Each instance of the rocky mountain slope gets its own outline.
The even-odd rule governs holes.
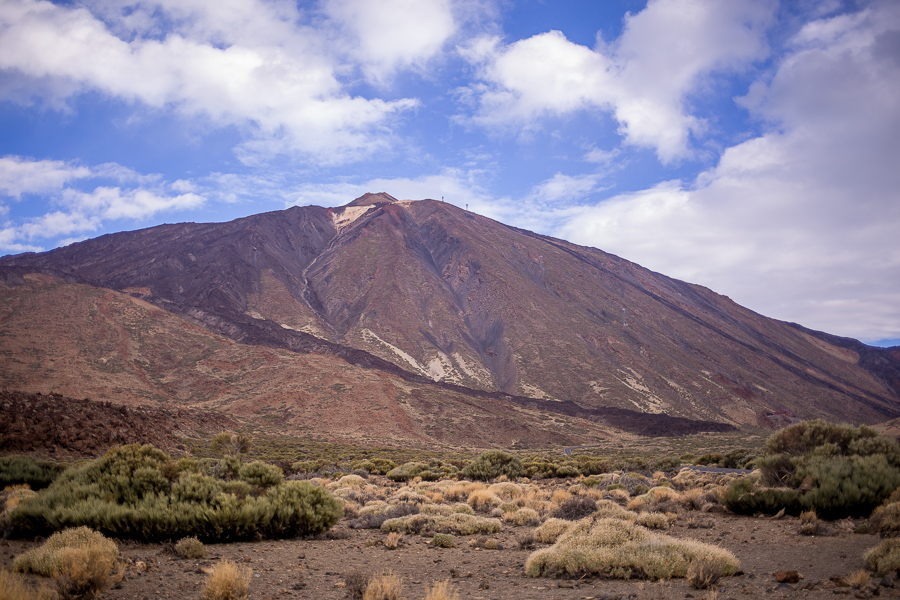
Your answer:
[[[637,415],[659,415],[651,429],[682,431],[672,417],[739,427],[766,425],[768,412],[788,412],[798,417],[873,423],[900,416],[900,351],[874,348],[758,315],[703,287],[668,278],[608,253],[510,227],[435,200],[399,201],[386,194],[368,194],[341,208],[298,207],[223,223],[169,225],[103,236],[45,253],[0,258],[0,278],[7,283],[0,323],[0,348],[11,361],[24,333],[9,324],[15,303],[47,306],[30,290],[39,284],[63,294],[103,294],[151,313],[196,324],[193,335],[231,341],[232,367],[251,378],[255,363],[336,361],[371,377],[395,378],[395,387],[413,385],[436,396],[454,395],[510,407],[590,418],[609,427],[639,428]],[[197,386],[214,385],[209,366],[201,367],[190,341],[162,353],[153,353],[140,380],[172,379],[146,394],[165,402],[202,398]],[[24,389],[49,367],[43,358],[24,368],[2,368],[3,386]],[[104,316],[97,307],[80,316],[61,308],[57,317],[62,328]],[[108,342],[106,370],[123,356],[122,335]],[[245,393],[241,402],[282,406],[256,391]],[[110,387],[87,375],[82,383],[110,396]],[[177,335],[171,332],[139,335],[148,345]],[[273,391],[287,385],[281,374],[268,381]],[[297,364],[296,372],[322,372],[320,366]],[[84,340],[70,351],[85,352],[94,340]],[[28,336],[41,337],[49,324],[44,323]],[[362,398],[347,399],[354,407],[367,406]],[[33,338],[27,345],[33,353],[41,342]],[[278,358],[248,358],[258,352]],[[142,389],[136,382],[117,386]],[[121,369],[135,369],[134,358]]]

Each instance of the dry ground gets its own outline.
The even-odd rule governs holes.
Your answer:
[[[218,562],[228,558],[252,569],[250,599],[341,599],[347,596],[345,576],[354,571],[376,574],[390,569],[403,580],[405,599],[421,600],[432,583],[449,578],[462,599],[507,600],[554,599],[565,600],[618,599],[653,600],[691,598],[739,599],[744,598],[769,598],[900,597],[900,587],[875,586],[883,580],[871,575],[868,591],[844,585],[838,578],[848,579],[863,567],[863,552],[879,542],[878,536],[853,533],[851,522],[828,524],[826,535],[801,536],[799,519],[788,517],[778,520],[682,510],[665,533],[680,538],[689,538],[730,549],[741,561],[742,574],[721,580],[715,591],[695,590],[683,579],[661,582],[608,580],[592,578],[569,580],[525,577],[523,566],[532,550],[519,548],[518,537],[535,528],[504,523],[501,533],[486,537],[499,541],[499,550],[473,548],[469,543],[476,536],[456,536],[455,548],[436,548],[427,535],[404,535],[398,548],[391,550],[383,545],[387,535],[379,530],[351,529],[347,518],[321,538],[206,545],[210,556],[201,560],[177,558],[171,545],[120,541],[120,553],[129,566],[124,581],[102,596],[111,600],[200,599],[207,574]],[[9,568],[15,556],[38,544],[36,540],[0,540],[0,567]],[[778,584],[774,572],[794,569],[804,577],[798,584]]]

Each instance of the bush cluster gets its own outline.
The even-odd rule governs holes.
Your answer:
[[[467,478],[485,481],[499,477],[503,475],[510,479],[515,479],[523,475],[524,470],[522,462],[518,457],[500,450],[490,450],[483,453],[462,470],[462,475]]]
[[[796,515],[805,510],[812,510],[821,518],[866,517],[900,485],[900,447],[895,441],[881,436],[872,428],[832,424],[817,420],[792,425],[772,435],[767,442],[765,455],[757,460],[761,475],[753,480],[738,480],[732,483],[721,499],[729,510],[742,514],[765,513],[774,514],[782,509]]]
[[[41,460],[28,456],[9,456],[0,458],[0,489],[14,485],[25,484],[34,490],[40,490],[50,485],[65,469],[63,465],[49,461]]]
[[[110,450],[105,456],[81,467],[68,470],[52,484],[34,497],[21,502],[10,515],[11,523],[22,532],[37,535],[72,527],[87,526],[115,537],[154,540],[174,540],[193,535],[204,541],[226,541],[260,536],[276,538],[315,534],[330,528],[342,515],[341,505],[328,491],[304,481],[282,482],[280,469],[261,463],[240,464],[239,459],[227,457],[206,471],[197,461],[174,461],[163,452],[151,446],[129,445]]]
[[[616,518],[587,518],[570,525],[551,547],[533,552],[526,561],[525,569],[528,577],[597,575],[616,579],[644,578],[656,580],[687,576],[690,565],[702,561],[726,576],[735,575],[740,564],[733,554],[726,550],[691,540],[680,540],[661,534],[653,533],[643,527]]]

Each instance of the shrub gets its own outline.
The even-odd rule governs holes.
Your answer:
[[[370,574],[354,570],[344,575],[344,582],[346,591],[345,596],[348,600],[362,600],[363,596],[371,578]]]
[[[872,524],[876,531],[883,537],[893,537],[900,534],[900,502],[896,501],[892,502],[888,501],[873,512],[871,519]]]
[[[403,503],[395,505],[383,505],[379,511],[366,511],[371,507],[367,506],[360,510],[359,518],[352,520],[349,524],[351,528],[358,529],[376,529],[381,528],[384,522],[388,520],[413,514],[418,514],[421,509],[415,505]]]
[[[515,479],[521,476],[524,470],[521,460],[515,456],[500,450],[490,450],[483,453],[462,470],[462,475],[467,478],[487,481],[504,475],[510,479]]]
[[[488,489],[474,490],[469,496],[467,502],[474,510],[487,511],[502,504],[502,499],[495,493]]]
[[[368,584],[363,596],[363,600],[402,600],[402,583],[399,578],[391,572],[388,572],[371,579]]]
[[[799,494],[796,490],[785,488],[767,488],[755,487],[753,481],[749,479],[740,479],[733,482],[727,489],[721,499],[722,503],[728,510],[740,514],[768,514],[773,515],[784,509],[789,514],[796,514],[800,513]]]
[[[8,571],[4,569],[0,569],[0,600],[56,600],[57,594],[44,584],[36,588],[29,585],[24,577],[13,572]]]
[[[555,477],[562,478],[578,477],[582,475],[582,472],[577,466],[569,464],[565,464],[560,466],[556,470]]]
[[[721,562],[705,557],[699,559],[691,562],[688,567],[686,577],[691,586],[697,589],[708,589],[714,587],[723,575]]]
[[[63,573],[64,561],[64,555],[72,550],[78,550],[92,553],[95,558],[107,557],[114,563],[118,557],[118,549],[115,543],[101,534],[86,527],[79,527],[55,533],[40,546],[20,555],[14,560],[13,567],[17,571],[51,577]]]
[[[53,462],[41,460],[28,456],[9,456],[0,458],[0,489],[13,485],[26,484],[33,490],[43,489],[49,485],[65,470],[64,466]]]
[[[661,579],[686,576],[690,563],[702,560],[714,563],[720,568],[723,575],[734,575],[738,569],[738,560],[726,550],[691,540],[680,540],[661,534],[655,534],[642,527],[616,519],[586,519],[575,523],[549,548],[536,551],[526,561],[526,574],[532,577],[597,575],[605,577],[627,579],[631,577]]]
[[[456,591],[452,589],[449,580],[444,580],[433,585],[426,594],[425,600],[460,600],[459,596]]]
[[[55,581],[58,591],[63,598],[74,598],[87,599],[96,598],[121,580],[124,574],[124,567],[118,563],[116,559],[108,554],[95,548],[66,548],[62,554],[62,570],[55,576]]]
[[[358,461],[351,463],[351,468],[355,470],[364,470],[374,474],[386,475],[388,472],[397,467],[396,463],[392,460],[380,458],[376,458]]]
[[[720,463],[724,458],[723,454],[717,453],[708,453],[703,455],[696,460],[696,464],[701,465],[716,465]]]
[[[551,544],[555,543],[560,536],[571,528],[574,523],[562,519],[550,518],[534,531],[534,538],[538,543]]]
[[[900,569],[900,538],[891,538],[882,541],[879,545],[867,551],[864,556],[866,567],[880,576],[883,576]]]
[[[533,509],[524,507],[512,513],[508,513],[504,516],[504,520],[518,526],[533,526],[540,523],[540,515]]]
[[[436,533],[432,539],[432,544],[437,547],[446,548],[452,548],[455,544],[455,537],[451,534],[440,533]]]
[[[416,534],[429,530],[445,533],[452,533],[458,535],[472,535],[481,533],[486,534],[498,533],[502,528],[500,521],[496,519],[479,517],[458,513],[454,513],[448,516],[420,514],[386,520],[380,529],[386,533],[396,531],[395,532]]]
[[[553,514],[553,517],[571,521],[578,520],[594,513],[597,509],[596,501],[591,498],[583,496],[574,496],[565,500]]]
[[[240,566],[230,560],[225,560],[214,567],[208,578],[203,591],[203,599],[208,600],[241,600],[247,597],[249,592],[249,587],[252,571],[248,568]]]
[[[818,533],[820,529],[820,523],[815,511],[811,510],[807,510],[800,514],[800,533],[804,535],[814,535]]]
[[[836,457],[828,459],[814,458],[797,471],[802,479],[811,481],[812,489],[800,498],[800,504],[815,511],[827,520],[845,517],[866,517],[900,485],[900,470],[889,464],[887,456],[880,454],[863,456]]]
[[[262,490],[258,498],[249,494],[250,485],[242,481],[227,482],[205,475],[190,472],[179,475],[176,465],[165,454],[151,446],[133,446],[112,449],[107,455],[80,468],[68,470],[55,482],[32,499],[22,502],[10,515],[11,523],[26,533],[36,535],[75,526],[88,526],[109,535],[154,540],[172,540],[194,534],[203,541],[224,541],[257,537],[287,537],[316,534],[329,528],[343,516],[340,503],[325,490],[304,481],[290,481]]]
[[[196,537],[186,537],[178,541],[175,545],[174,550],[176,555],[182,558],[193,559],[205,558],[207,555],[207,550],[203,543]]]
[[[254,486],[261,488],[269,488],[281,484],[283,480],[283,473],[281,469],[274,465],[267,464],[261,461],[254,461],[240,467],[239,472],[240,479]]]
[[[386,538],[383,543],[386,548],[392,550],[398,548],[402,539],[402,535],[397,532],[391,532]]]
[[[429,467],[426,463],[411,461],[413,462],[407,462],[387,472],[387,477],[393,481],[407,481],[416,477],[427,471],[430,473]]]

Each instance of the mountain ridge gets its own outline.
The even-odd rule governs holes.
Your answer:
[[[365,195],[339,208],[295,207],[216,224],[176,224],[103,236],[49,252],[0,258],[0,274],[8,285],[19,283],[27,272],[41,271],[71,282],[112,289],[141,298],[235,340],[299,351],[342,355],[358,366],[384,370],[416,384],[431,381],[448,390],[469,390],[515,399],[520,405],[602,418],[601,412],[629,411],[739,427],[766,426],[765,412],[787,410],[803,418],[820,417],[857,422],[877,422],[900,416],[900,355],[760,316],[701,286],[668,278],[605,252],[509,226],[435,200],[407,201],[383,193]]]

